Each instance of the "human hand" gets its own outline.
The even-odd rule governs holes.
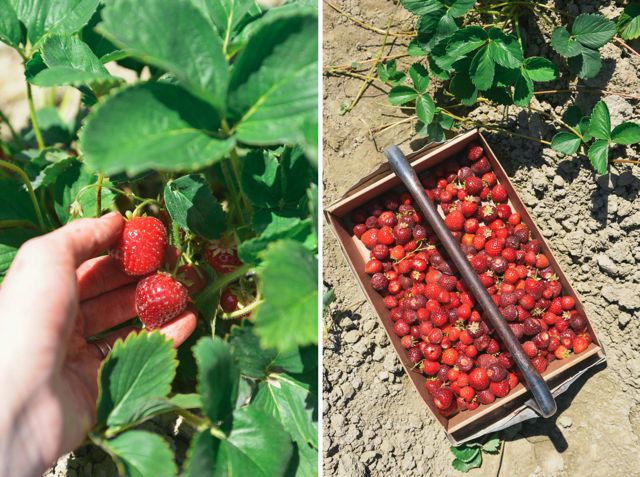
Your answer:
[[[0,416],[0,476],[39,476],[62,454],[80,446],[96,419],[97,375],[104,353],[103,347],[87,342],[87,338],[124,322],[135,316],[134,299],[136,278],[125,274],[111,256],[95,256],[111,247],[123,228],[123,217],[116,212],[97,219],[83,219],[75,221],[53,232],[29,241],[21,247],[0,289],[0,326],[4,343],[0,349],[0,401],[4,409]],[[183,314],[160,328],[160,332],[173,339],[175,347],[185,341],[195,328],[197,319],[194,312],[188,309]],[[136,328],[125,327],[107,334],[100,342],[110,348],[117,339],[125,337]]]

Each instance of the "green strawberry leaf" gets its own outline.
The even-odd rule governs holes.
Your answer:
[[[418,96],[416,103],[416,113],[419,119],[426,125],[430,124],[433,120],[434,115],[435,111],[435,105],[432,98],[427,94]]]
[[[99,0],[9,0],[19,20],[25,25],[27,36],[34,50],[40,46],[40,40],[51,34],[72,34],[77,32],[89,21],[99,4]]]
[[[39,235],[39,234],[35,229],[15,228],[9,228],[7,229],[0,229],[0,282],[2,281],[15,257],[20,246],[26,241]]]
[[[569,70],[574,74],[583,79],[589,79],[595,77],[601,69],[602,62],[598,51],[583,47],[581,53],[577,56],[569,58],[568,61]]]
[[[453,454],[456,458],[456,459],[466,463],[470,462],[477,458],[477,455],[481,452],[480,448],[476,447],[469,447],[465,445],[457,447],[451,447],[450,449]]]
[[[62,223],[66,223],[77,218],[96,216],[97,198],[97,188],[91,186],[97,183],[98,175],[92,172],[82,163],[76,160],[58,174],[53,188],[55,212]],[[113,192],[107,188],[102,188],[102,209],[108,209],[113,203],[115,196]],[[108,187],[112,184],[106,179],[102,185]]]
[[[454,0],[450,5],[447,14],[454,18],[458,18],[463,16],[476,4],[475,0]]]
[[[522,65],[524,60],[522,49],[517,39],[514,35],[507,35],[498,28],[490,28],[488,32],[489,37],[492,41],[488,44],[488,53],[491,59],[496,63],[507,68],[516,68]]]
[[[553,136],[551,143],[551,148],[556,151],[560,152],[564,154],[571,155],[576,153],[581,143],[581,139],[573,133],[569,132],[562,131]]]
[[[452,94],[461,101],[464,105],[468,106],[472,105],[476,102],[478,95],[478,90],[472,82],[468,74],[463,73],[459,73],[450,81],[449,88]]]
[[[173,454],[166,441],[156,434],[138,430],[130,430],[110,440],[99,440],[99,445],[115,458],[116,466],[121,474],[133,477],[143,477],[151,475],[173,477],[178,473],[174,461]]]
[[[22,34],[20,22],[12,5],[10,0],[0,0],[0,11],[3,12],[0,16],[0,41],[12,47],[17,48],[22,39]]]
[[[525,106],[529,104],[533,96],[534,88],[533,81],[526,75],[522,75],[517,81],[514,88],[514,96],[513,94],[514,103],[519,106]]]
[[[423,64],[419,63],[414,63],[409,69],[409,75],[413,83],[416,90],[421,93],[425,92],[429,84],[429,73],[427,69]]]
[[[490,438],[487,442],[482,445],[482,450],[483,452],[492,453],[496,453],[499,451],[501,443],[499,436],[495,435],[494,436]]]
[[[482,463],[482,455],[479,451],[474,459],[468,462],[464,462],[458,459],[454,459],[452,463],[453,468],[458,471],[464,473],[468,472],[473,469],[481,467]]]
[[[593,49],[597,49],[603,46],[612,39],[616,32],[616,25],[611,21],[598,14],[582,14],[577,16],[572,26],[572,35],[579,43],[588,48]]]
[[[164,191],[164,198],[167,209],[171,217],[182,229],[187,230],[210,240],[219,238],[226,229],[226,217],[222,207],[209,188],[204,176],[197,174],[192,174],[167,182]]]
[[[377,67],[378,77],[384,82],[393,86],[400,84],[406,79],[406,75],[400,71],[396,69],[396,60],[392,60],[386,63],[379,63]]]
[[[166,397],[171,389],[171,383],[174,379],[177,366],[176,353],[171,342],[158,332],[149,333],[142,331],[138,333],[133,332],[123,341],[117,340],[112,351],[102,364],[98,375],[99,393],[97,411],[98,423],[112,427],[121,426],[134,423],[139,413],[137,409],[142,401]]]
[[[226,419],[233,411],[238,393],[239,369],[231,350],[231,346],[216,336],[214,339],[205,336],[199,340],[193,351],[198,367],[198,391],[202,398],[202,408],[211,421],[215,423]]]
[[[632,122],[623,122],[614,128],[611,133],[611,139],[613,143],[626,145],[640,143],[640,125]]]
[[[270,145],[302,142],[304,127],[317,117],[317,60],[318,34],[317,9],[310,7],[283,8],[276,14],[266,15],[252,25],[257,25],[252,31],[243,50],[238,53],[234,60],[229,87],[228,102],[229,116],[234,120],[237,139],[251,145]]]
[[[564,27],[558,27],[553,32],[551,38],[551,45],[557,53],[566,58],[577,56],[582,52],[582,46],[575,38],[574,39]]]
[[[590,121],[590,134],[597,139],[609,140],[611,131],[610,113],[607,104],[601,99],[593,108]]]
[[[262,255],[263,262],[258,269],[260,293],[264,300],[257,310],[255,318],[256,332],[261,338],[263,346],[285,352],[297,346],[313,343],[317,343],[317,315],[318,311],[317,272],[317,259],[298,242],[286,239],[270,244]],[[292,287],[293,282],[296,286]]]
[[[156,170],[173,170],[196,169],[209,165],[223,158],[234,144],[234,139],[219,139],[209,131],[219,125],[217,113],[209,104],[200,100],[179,86],[157,82],[153,83],[141,83],[125,88],[106,98],[88,116],[80,133],[80,148],[88,165],[107,174],[112,174],[124,171],[131,175],[152,168]]]
[[[474,85],[481,91],[489,89],[493,83],[495,70],[495,65],[488,47],[483,47],[474,56],[470,64],[469,73],[471,79]]]
[[[446,49],[446,53],[447,57],[452,59],[452,63],[463,57],[469,53],[479,48],[485,44],[489,38],[489,36],[485,30],[478,26],[469,26],[455,32],[447,44]]]
[[[566,123],[573,127],[577,127],[579,123],[583,116],[581,109],[575,105],[570,105],[565,112],[563,118]]]
[[[640,38],[640,3],[634,2],[630,2],[624,9],[624,13],[618,18],[617,28],[621,37],[626,40],[632,40]]]
[[[389,102],[393,105],[402,105],[410,102],[415,100],[418,96],[418,92],[414,89],[408,86],[404,85],[394,86],[388,93]]]
[[[597,139],[591,146],[588,151],[588,156],[594,168],[598,174],[605,174],[607,170],[608,160],[609,144],[607,140]]]
[[[218,33],[223,39],[224,51],[227,52],[231,39],[234,35],[241,27],[241,22],[255,4],[250,0],[193,0],[193,2],[211,22],[216,28]]]
[[[438,0],[401,0],[401,3],[405,9],[417,16],[423,16],[432,14],[436,14],[440,17],[444,15],[446,12],[445,6]]]
[[[530,79],[537,82],[541,82],[552,81],[558,77],[558,69],[556,65],[548,59],[540,57],[529,57],[524,61],[523,70]]]
[[[223,52],[223,42],[210,24],[190,0],[175,0],[165,3],[149,0],[117,0],[106,3],[102,15],[103,20],[97,30],[119,47],[137,58],[176,75],[182,85],[199,97],[209,102],[219,111],[224,110],[229,78],[229,68]],[[138,10],[145,13],[141,15],[131,14]]]
[[[273,362],[279,354],[276,350],[267,348],[267,349],[261,347],[258,336],[253,331],[253,326],[234,326],[231,330],[230,344],[232,349],[232,353],[237,360],[239,365],[240,373],[244,376],[256,379],[261,379],[265,378]]]
[[[12,178],[2,178],[0,175],[0,203],[3,207],[0,207],[0,221],[5,221],[22,220],[29,221],[35,225],[37,221],[34,205],[28,193],[25,188],[24,183]]]
[[[232,428],[224,440],[219,440],[208,430],[201,431],[191,442],[184,473],[185,477],[202,477],[206,476],[219,477],[231,475],[245,475],[255,477],[270,477],[278,475],[284,475],[292,455],[293,448],[288,434],[276,419],[251,405],[237,410],[233,413]]]

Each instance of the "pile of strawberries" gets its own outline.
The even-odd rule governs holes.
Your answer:
[[[423,216],[416,210],[412,197],[404,192],[389,194],[352,213],[353,232],[371,252],[364,269],[371,277],[371,286],[383,296],[393,327],[416,370],[427,375],[426,387],[440,413],[448,417],[460,411],[476,409],[480,404],[489,404],[509,393],[521,379],[512,357],[490,327],[466,285],[460,278]],[[508,203],[508,192],[497,180],[481,146],[473,144],[460,159],[449,159],[420,178],[425,191],[444,213],[446,225],[452,233],[537,370],[542,373],[551,361],[585,351],[592,339],[587,329],[587,319],[575,309],[575,298],[565,294],[538,241]]]
[[[180,259],[178,250],[169,244],[166,228],[162,221],[154,217],[138,216],[127,221],[116,245],[111,251],[111,255],[120,263],[124,272],[129,275],[143,277],[136,286],[135,301],[136,312],[147,330],[155,329],[172,320],[184,312],[190,300],[190,296],[202,290],[207,285],[207,276],[200,267],[190,264],[185,264],[175,268]],[[230,248],[220,241],[210,241],[206,246],[204,258],[218,274],[229,273],[242,264],[235,248]],[[220,306],[224,312],[230,313],[238,309],[238,299],[230,288],[225,288],[221,293]],[[174,271],[159,271],[163,265],[165,269]]]

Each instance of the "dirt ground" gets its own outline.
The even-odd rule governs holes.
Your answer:
[[[553,419],[529,421],[504,431],[503,456],[486,456],[482,468],[468,475],[537,476],[640,476],[640,318],[640,167],[615,165],[610,174],[596,179],[585,158],[568,159],[531,141],[485,132],[491,145],[585,305],[590,319],[608,354],[608,365],[583,377],[558,399],[559,411]],[[324,285],[335,290],[336,300],[325,315],[323,388],[324,438],[324,476],[461,475],[449,465],[453,459],[446,436],[414,391],[373,312],[359,288],[331,232],[324,227]],[[357,181],[383,161],[382,148],[396,142],[406,153],[421,144],[411,141],[414,127],[409,121],[382,132],[375,131],[407,117],[389,106],[384,91],[370,85],[350,113],[340,114],[360,91],[361,80],[340,76],[324,76],[324,206],[328,206],[342,196]],[[377,58],[384,36],[356,25],[324,3],[324,68]],[[602,48],[603,72],[583,86],[633,94],[640,92],[640,60],[611,43]],[[335,5],[350,15],[384,30],[390,22],[396,31],[412,28],[412,16],[392,3],[369,0],[336,0]],[[556,132],[537,115],[529,115],[511,107],[504,125],[527,135],[549,138]],[[624,120],[640,120],[639,102],[614,95],[605,96],[614,125]],[[548,112],[561,111],[573,99],[570,95],[539,96],[536,106]],[[561,3],[574,14],[596,12],[601,2]],[[580,94],[576,102],[588,111],[600,98],[595,94]],[[504,116],[487,108],[478,110],[472,117],[479,120],[497,120]],[[638,147],[618,150],[619,157],[639,159]],[[383,49],[384,56],[403,52],[402,41]],[[549,55],[542,43],[534,44],[528,54]],[[618,7],[599,10],[610,18],[618,17]],[[363,76],[372,63],[363,63]]]

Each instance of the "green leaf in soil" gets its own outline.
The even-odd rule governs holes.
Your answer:
[[[576,153],[581,143],[581,139],[573,133],[569,132],[562,131],[553,136],[551,143],[551,148],[556,151],[560,152],[564,154],[571,155]]]
[[[0,177],[0,204],[3,204],[0,208],[0,221],[9,220],[26,220],[38,224],[33,203],[27,191],[25,190],[24,183],[12,178],[4,178]],[[0,169],[1,172],[5,169]]]
[[[577,56],[582,52],[582,45],[575,39],[574,39],[564,27],[558,27],[553,32],[551,38],[551,45],[557,53],[566,58]]]
[[[446,11],[444,6],[441,1],[435,0],[400,0],[403,7],[415,15],[420,16],[428,15],[432,14],[436,14],[440,16],[444,15]]]
[[[530,79],[537,82],[541,82],[552,81],[558,77],[558,69],[556,65],[548,59],[540,57],[528,57],[524,63],[524,70]]]
[[[37,49],[39,40],[47,34],[72,34],[78,31],[89,21],[99,4],[99,0],[9,0],[20,21],[26,26],[28,40]]]
[[[514,103],[519,106],[525,106],[529,104],[533,96],[534,88],[533,82],[527,75],[522,75],[515,84],[513,97],[514,99]]]
[[[80,147],[88,165],[107,174],[125,171],[132,175],[150,168],[158,170],[173,170],[196,169],[209,165],[223,158],[234,144],[233,139],[218,139],[207,130],[219,124],[216,111],[208,104],[198,99],[179,86],[159,82],[155,83],[141,83],[121,90],[106,99],[92,111],[80,133]]]
[[[286,239],[271,244],[262,255],[263,262],[258,270],[260,292],[264,300],[255,314],[256,332],[261,338],[261,343],[266,347],[273,347],[282,352],[288,351],[296,346],[317,343],[317,306],[318,302],[317,281],[317,258],[298,242]],[[295,282],[295,287],[290,286]]]
[[[524,60],[521,46],[517,39],[514,35],[508,35],[497,28],[489,28],[488,35],[491,40],[488,46],[488,53],[491,59],[496,63],[507,68],[516,68],[522,65]]]
[[[602,64],[600,56],[598,51],[584,47],[579,55],[568,59],[568,66],[571,73],[576,75],[581,78],[588,79],[595,77],[601,69]]]
[[[499,436],[495,436],[490,438],[487,442],[482,445],[482,450],[483,452],[492,453],[496,453],[499,451],[501,443]]]
[[[167,209],[171,217],[181,228],[211,240],[219,238],[226,227],[226,217],[219,202],[213,195],[204,177],[199,174],[192,174],[167,182],[164,191],[164,198]]]
[[[597,49],[603,46],[612,39],[616,32],[616,27],[614,22],[598,14],[582,14],[577,16],[572,26],[572,35],[579,43],[588,48]]]
[[[429,85],[429,73],[426,67],[421,63],[413,63],[409,69],[409,75],[413,83],[416,90],[421,93],[425,91]]]
[[[597,139],[590,147],[588,151],[588,156],[592,165],[598,174],[605,174],[607,170],[608,160],[609,144],[607,140],[601,139]]]
[[[607,104],[601,99],[593,108],[590,121],[590,133],[594,138],[599,139],[607,140],[610,138],[611,130],[610,113]]]
[[[426,53],[428,53],[420,44],[417,39],[418,38],[414,38],[409,44],[407,48],[407,53],[412,57],[421,57],[425,56]]]
[[[588,117],[584,117],[582,118],[581,118],[578,124],[578,131],[582,134],[584,143],[585,142],[589,141],[593,138],[592,137],[590,133],[590,118]]]
[[[200,10],[195,7],[190,0],[174,0],[170,2],[160,2],[153,0],[117,0],[107,3],[102,13],[103,20],[98,29],[115,44],[139,59],[175,74],[184,86],[213,105],[220,111],[224,110],[229,78],[229,67],[224,55],[222,41]]]
[[[621,37],[626,40],[633,40],[640,37],[640,3],[634,2],[630,2],[624,9],[624,13],[618,18],[617,28]]]
[[[433,120],[434,115],[435,111],[435,105],[432,98],[427,94],[423,94],[417,97],[416,104],[416,113],[419,119],[426,125],[430,124]]]
[[[485,90],[491,87],[494,78],[495,68],[495,64],[490,54],[488,47],[484,47],[477,52],[473,58],[470,65],[469,72],[470,77],[474,85],[480,90]]]
[[[403,105],[415,100],[419,96],[416,90],[409,86],[403,85],[393,87],[388,94],[389,102],[393,105]]]
[[[143,331],[139,333],[131,332],[124,341],[117,340],[112,351],[102,364],[98,375],[99,393],[97,412],[98,423],[110,426],[121,426],[131,423],[127,420],[136,413],[131,412],[140,405],[141,401],[165,397],[169,393],[177,365],[176,352],[173,348],[172,342],[156,331],[151,333]]]
[[[449,447],[454,456],[459,460],[463,462],[470,462],[475,459],[477,455],[481,452],[480,448],[476,447],[471,447],[464,445],[457,447]]]
[[[54,193],[54,206],[57,216],[63,224],[75,219],[85,217],[95,217],[97,204],[97,187],[87,187],[97,183],[98,176],[92,172],[82,163],[78,161],[74,161],[62,172],[58,176],[53,187]],[[109,208],[113,203],[115,196],[111,189],[101,188],[103,210]],[[102,185],[109,186],[110,182],[106,179]]]
[[[177,472],[173,454],[166,441],[156,434],[138,430],[130,430],[112,439],[100,441],[100,445],[108,451],[108,453],[116,457],[116,464],[120,472],[131,477],[161,476],[171,477],[175,476]]]
[[[96,81],[112,80],[117,82],[116,78],[112,77],[92,51],[89,46],[76,37],[57,35],[52,35],[47,37],[42,46],[42,55],[47,68],[39,72],[33,77],[28,79],[32,84],[44,87],[55,86],[89,84]]]
[[[576,127],[579,123],[583,116],[581,109],[575,105],[571,105],[566,110],[563,117],[564,121],[572,127]]]
[[[198,391],[202,397],[203,410],[213,423],[224,420],[232,413],[236,400],[238,391],[239,369],[231,351],[231,346],[217,337],[213,339],[205,337],[198,342],[194,349],[194,355],[198,364]]]
[[[251,34],[245,47],[235,59],[231,76],[228,100],[229,113],[236,123],[235,128],[238,139],[248,144],[266,145],[301,142],[303,124],[317,116],[317,10],[311,7],[299,7],[264,19],[259,28]]]
[[[22,38],[21,26],[18,18],[10,0],[0,0],[0,12],[3,12],[0,16],[0,41],[9,45],[15,48],[18,46]]]
[[[213,24],[222,38],[224,45],[228,45],[233,35],[243,18],[255,4],[250,0],[193,0],[193,2]]]
[[[418,45],[427,53],[433,50],[439,42],[446,43],[446,39],[455,33],[459,28],[454,18],[447,14],[441,15],[435,13],[430,15],[421,17],[418,22],[417,27],[417,36],[416,40]]]
[[[462,73],[458,73],[451,81],[449,87],[450,91],[465,105],[469,106],[474,104],[476,102],[478,94],[478,90],[472,82],[468,74]]]
[[[37,231],[33,229],[19,228],[10,228],[8,229],[0,229],[0,282],[1,282],[14,259],[20,246],[26,241],[39,235]]]
[[[513,98],[511,94],[511,88],[502,86],[503,87],[493,87],[483,92],[483,96],[487,99],[498,104],[505,105],[510,105],[514,104]]]
[[[452,467],[456,470],[460,472],[466,473],[473,469],[481,467],[482,463],[482,456],[481,452],[478,452],[475,458],[468,462],[464,462],[458,459],[454,459],[452,462]]]
[[[469,53],[479,48],[486,43],[489,37],[486,31],[478,26],[469,26],[455,32],[447,44],[446,51],[447,56],[455,61],[463,57]]]
[[[314,475],[318,463],[317,412],[314,405],[317,401],[317,396],[311,393],[309,385],[298,380],[288,374],[271,374],[266,381],[260,383],[252,405],[257,406],[278,420],[289,434],[296,445],[298,452],[298,462],[296,475],[303,476]]]
[[[626,145],[635,144],[640,142],[640,125],[632,122],[623,122],[614,128],[611,133],[611,139],[613,143]]]
[[[221,441],[212,436],[208,430],[203,431],[193,439],[188,453],[185,477],[220,477],[232,475],[245,475],[255,477],[270,477],[284,475],[292,454],[292,445],[288,434],[277,420],[252,405],[234,411],[232,428],[226,439]]]

